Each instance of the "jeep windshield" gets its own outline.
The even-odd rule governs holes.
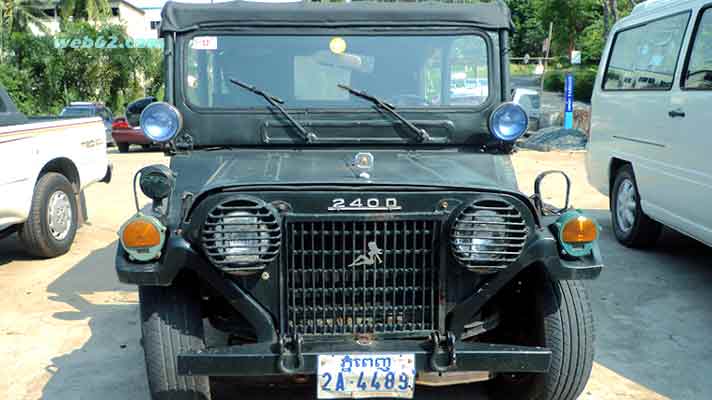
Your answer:
[[[489,91],[487,87],[481,88],[474,87],[465,92],[459,91],[453,81],[467,79],[486,86],[489,81],[489,59],[485,37],[473,34],[346,35],[334,34],[312,35],[204,35],[200,34],[185,42],[184,91],[188,104],[194,109],[252,109],[265,107],[264,99],[245,91],[237,90],[230,81],[230,77],[237,77],[284,100],[286,109],[373,109],[373,106],[339,88],[340,84],[358,88],[388,102],[398,108],[476,107],[486,102]]]

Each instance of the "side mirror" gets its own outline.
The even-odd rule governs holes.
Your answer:
[[[126,118],[130,126],[135,127],[140,125],[140,116],[144,109],[149,105],[157,101],[157,98],[153,96],[149,96],[134,101],[128,104],[126,108]]]
[[[570,198],[571,182],[569,177],[562,171],[553,170],[549,171],[546,171],[537,176],[534,185],[534,194],[532,198],[534,205],[538,212],[542,215],[561,214],[568,210],[570,206]],[[565,197],[563,207],[558,207],[544,202],[545,197],[542,194],[541,186],[547,176],[558,175],[563,176],[565,183]],[[560,189],[556,189],[545,198],[548,200],[556,196],[561,195]]]

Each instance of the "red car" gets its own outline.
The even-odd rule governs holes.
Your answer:
[[[140,127],[131,127],[125,117],[116,117],[112,124],[112,136],[116,145],[121,153],[125,153],[129,151],[130,145],[134,144],[143,146],[141,147],[146,150],[151,148],[153,144],[143,133]]]

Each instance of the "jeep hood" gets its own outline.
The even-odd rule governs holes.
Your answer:
[[[394,150],[370,150],[374,160],[372,169],[368,171],[369,177],[360,176],[362,171],[352,165],[355,155],[366,150],[322,149],[289,150],[259,149],[198,151],[175,155],[171,162],[171,168],[178,176],[176,194],[190,192],[196,195],[209,191],[248,186],[309,186],[313,185],[348,186],[423,186],[443,188],[485,189],[518,193],[516,179],[509,156],[467,152],[456,149],[449,150],[407,151],[402,149]]]

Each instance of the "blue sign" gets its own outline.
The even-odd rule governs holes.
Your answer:
[[[565,96],[564,128],[569,129],[573,129],[573,122],[574,100],[574,76],[570,73],[566,75],[564,92]]]

